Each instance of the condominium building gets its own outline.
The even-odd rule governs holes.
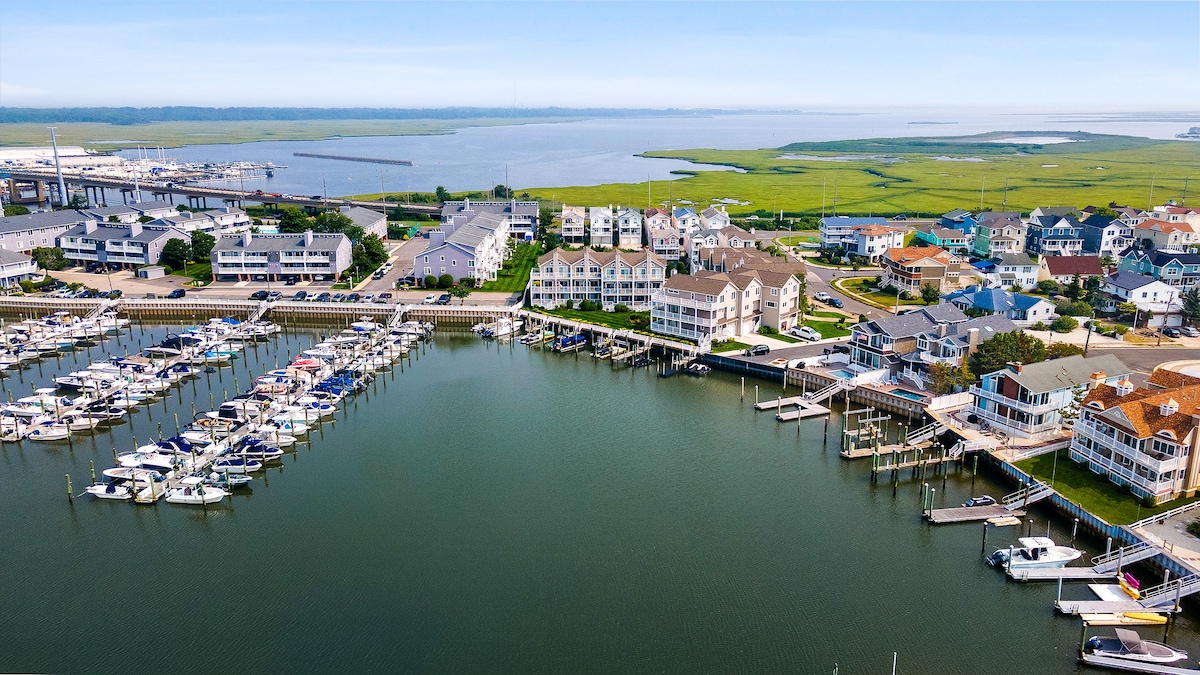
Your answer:
[[[652,295],[661,288],[666,278],[666,261],[649,251],[634,253],[619,251],[598,251],[588,248],[580,250],[566,250],[559,248],[540,256],[531,271],[527,291],[530,304],[547,308],[563,307],[570,300],[576,305],[585,300],[600,304],[610,312],[620,303],[636,311],[644,311],[650,308]]]
[[[449,273],[456,281],[466,278],[472,278],[478,281],[495,280],[508,253],[509,227],[511,220],[503,214],[483,212],[466,222],[457,219],[428,234],[429,242],[425,250],[417,255],[414,261],[414,271],[418,276],[439,276]]]
[[[632,208],[619,206],[615,216],[617,236],[617,247],[624,249],[640,250],[642,246],[642,233],[643,229],[642,216],[639,210]]]
[[[338,279],[351,264],[352,246],[349,238],[340,233],[315,233],[310,230],[301,233],[279,234],[256,234],[248,231],[233,235],[219,236],[210,256],[214,281],[271,280],[275,281],[294,277],[303,280],[319,280]]]
[[[709,347],[712,341],[755,333],[761,324],[762,283],[755,277],[739,277],[736,281],[733,275],[711,272],[699,272],[693,275],[677,274],[667,280],[660,291],[654,294],[651,310],[651,329],[656,333],[697,341],[703,349]]]
[[[474,202],[468,199],[461,201],[452,201],[444,203],[441,214],[441,225],[457,225],[469,223],[481,214],[490,214],[494,220],[502,221],[506,235],[521,240],[533,240],[539,215],[539,204],[535,201],[524,202],[513,199],[506,201]]]
[[[63,250],[65,257],[74,265],[85,265],[91,262],[118,264],[127,269],[158,263],[166,242],[175,238],[190,243],[190,234],[178,228],[153,229],[145,228],[140,222],[124,223],[100,223],[89,221],[63,232],[57,239],[57,246]]]
[[[614,239],[613,235],[614,231],[613,224],[614,219],[612,206],[604,207],[590,207],[588,217],[590,227],[589,231],[590,243],[592,247],[612,247]]]

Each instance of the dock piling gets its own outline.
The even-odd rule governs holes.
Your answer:
[[[73,492],[71,478],[69,473],[65,474],[66,478],[67,493],[69,502],[73,502]]]

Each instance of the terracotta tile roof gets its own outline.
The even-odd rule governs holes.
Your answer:
[[[925,258],[931,258],[948,265],[950,261],[950,255],[946,250],[936,246],[891,248],[885,253],[888,259],[898,264],[909,264]]]
[[[1155,219],[1148,219],[1136,225],[1136,229],[1155,230],[1165,232],[1179,231],[1184,232],[1195,232],[1195,230],[1188,222],[1181,222],[1173,223]]]

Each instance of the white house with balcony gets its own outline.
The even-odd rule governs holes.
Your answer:
[[[980,384],[969,388],[974,400],[968,411],[979,418],[983,427],[1012,436],[1030,439],[1048,439],[1062,434],[1063,415],[1074,416],[1089,389],[1101,383],[1115,383],[1127,376],[1130,371],[1115,355],[1091,357],[1073,356],[1024,365],[1015,363],[1005,369],[982,375]]]
[[[605,207],[589,207],[588,217],[590,228],[589,234],[591,247],[612,247],[614,239],[614,218],[613,209],[611,205]]]
[[[755,333],[762,323],[762,282],[756,276],[707,272],[699,272],[693,275],[677,274],[670,278],[653,297],[651,311],[651,329],[656,333],[697,341],[703,349],[707,349],[712,341]]]
[[[246,231],[239,234],[219,236],[210,255],[214,281],[273,280],[293,278],[305,280],[326,279],[338,279],[351,263],[352,246],[350,240],[342,233],[317,233],[310,230],[301,233],[271,234],[257,234]]]
[[[629,207],[622,207],[618,206],[615,217],[617,238],[617,246],[622,249],[633,250],[640,250],[642,246],[643,223],[640,210]]]
[[[689,237],[699,231],[702,227],[701,220],[694,208],[686,207],[676,207],[671,212],[672,220],[672,224],[681,236],[685,236]]]
[[[1195,412],[1200,400],[1200,379],[1160,369],[1151,374],[1146,388],[1137,388],[1127,379],[1095,386],[1083,400],[1079,420],[1074,424],[1069,456],[1074,461],[1086,465],[1092,472],[1106,477],[1115,484],[1127,487],[1134,495],[1161,503],[1182,496],[1193,496],[1200,485],[1200,463],[1197,450],[1200,421]]]
[[[855,229],[859,227],[888,227],[888,221],[881,217],[858,217],[837,216],[821,218],[819,226],[821,248],[842,248],[848,250],[855,250],[857,243]]]
[[[586,209],[581,206],[575,206],[563,205],[560,218],[561,226],[561,235],[566,243],[570,245],[583,245],[586,240]]]
[[[1140,317],[1135,317],[1140,325],[1142,318],[1148,315],[1150,319],[1145,325],[1151,327],[1166,326],[1178,326],[1182,324],[1182,302],[1180,289],[1149,277],[1126,271],[1120,271],[1115,274],[1105,277],[1101,289],[1106,295],[1104,310],[1112,313],[1120,303],[1130,302],[1136,305]]]

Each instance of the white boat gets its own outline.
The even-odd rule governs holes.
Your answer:
[[[45,442],[66,440],[69,436],[70,430],[66,424],[49,424],[38,426],[29,432],[26,437],[30,440]]]
[[[1021,545],[996,550],[987,560],[990,565],[1001,566],[1005,569],[1027,569],[1060,568],[1081,557],[1081,551],[1069,547],[1056,545],[1054,541],[1047,537],[1022,537],[1017,540]]]
[[[102,422],[105,418],[95,417],[89,417],[82,413],[73,413],[62,418],[62,422],[67,426],[70,431],[85,431],[92,430]]]
[[[89,486],[86,490],[87,493],[102,499],[127,500],[133,497],[133,493],[128,486],[112,483],[105,483]]]
[[[1187,652],[1158,642],[1143,640],[1135,630],[1120,628],[1115,628],[1116,636],[1091,636],[1083,646],[1084,653],[1104,656],[1127,661],[1146,663],[1171,663],[1187,659]]]
[[[226,456],[215,459],[212,463],[212,470],[219,473],[242,474],[261,470],[264,467],[262,461],[240,457]]]
[[[124,467],[116,467],[114,468],[106,469],[102,472],[105,477],[127,481],[134,481],[138,484],[150,485],[152,483],[161,483],[168,478],[158,471],[152,469],[148,469]]]
[[[165,498],[168,503],[191,505],[213,504],[220,501],[230,493],[218,487],[205,487],[203,478],[197,477],[189,477],[183,479],[180,486],[167,491]]]

